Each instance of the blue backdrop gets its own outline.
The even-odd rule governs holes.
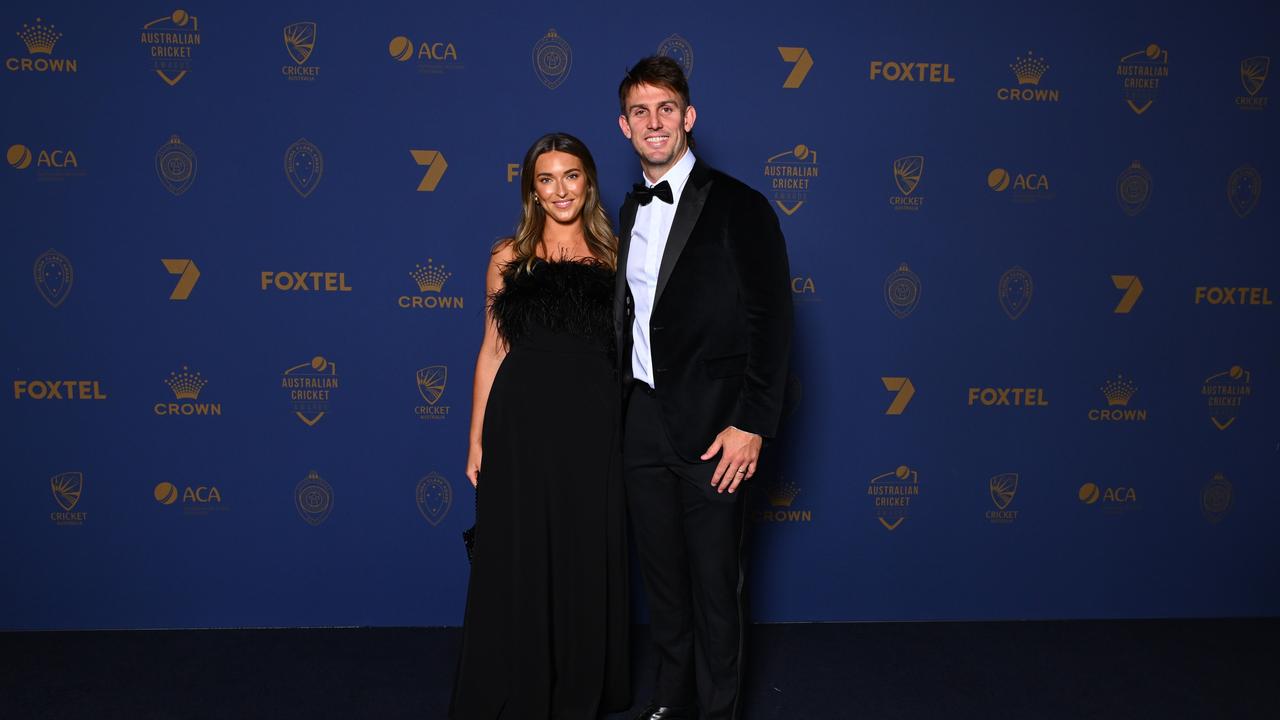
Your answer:
[[[559,129],[582,137],[597,155],[604,198],[613,213],[640,170],[617,126],[616,86],[627,65],[660,49],[691,67],[698,155],[774,199],[791,255],[797,329],[781,480],[762,488],[756,503],[755,619],[768,621],[1273,615],[1279,610],[1277,269],[1275,190],[1261,191],[1276,164],[1275,83],[1267,81],[1280,11],[1262,1],[1182,9],[1149,3],[1023,4],[702,2],[680,12],[567,2],[551,8],[477,3],[34,3],[23,0],[0,9],[3,96],[3,362],[0,628],[73,628],[458,624],[468,575],[458,533],[473,522],[472,492],[463,474],[474,358],[481,335],[487,247],[513,229],[519,210],[515,163],[537,135]]]

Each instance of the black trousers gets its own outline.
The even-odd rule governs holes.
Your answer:
[[[710,483],[719,457],[705,463],[690,463],[677,456],[664,429],[659,402],[646,385],[635,383],[630,390],[624,429],[623,469],[632,529],[637,543],[651,616],[651,635],[657,651],[658,665],[654,702],[666,706],[699,706],[703,720],[733,720],[741,716],[739,697],[743,669],[745,568],[744,564],[746,488],[758,479],[742,483],[736,493],[716,494]]]

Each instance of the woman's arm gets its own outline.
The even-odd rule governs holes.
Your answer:
[[[485,332],[475,367],[472,411],[469,438],[469,449],[465,473],[473,485],[477,487],[482,457],[482,432],[485,409],[494,378],[506,354],[507,349],[498,332],[489,301],[503,287],[502,270],[513,254],[509,245],[505,245],[492,254],[486,274],[486,293]]]

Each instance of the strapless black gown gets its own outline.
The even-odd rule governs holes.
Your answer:
[[[620,394],[612,361],[614,273],[604,265],[537,261],[531,273],[506,271],[503,289],[491,300],[494,316],[509,349],[495,377],[484,415],[477,530],[464,622],[462,647],[451,712],[454,720],[594,720],[600,712],[623,710],[629,705],[627,559],[624,530],[625,508],[620,473]]]

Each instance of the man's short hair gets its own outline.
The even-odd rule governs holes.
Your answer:
[[[650,56],[640,60],[627,71],[619,87],[619,98],[621,114],[627,115],[626,99],[629,92],[638,85],[646,84],[667,89],[677,94],[682,99],[685,109],[691,105],[688,82],[681,66],[674,60],[665,56]]]

